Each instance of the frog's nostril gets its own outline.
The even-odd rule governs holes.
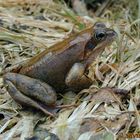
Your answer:
[[[112,36],[116,37],[114,38],[118,37],[118,35],[114,30],[112,33]]]
[[[113,30],[112,29],[112,34],[115,35],[117,35],[117,33]]]
[[[116,32],[114,30],[110,30],[107,32],[108,36],[115,38],[118,36]]]

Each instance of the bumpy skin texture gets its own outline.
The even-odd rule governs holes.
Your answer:
[[[91,79],[86,76],[87,69],[97,56],[101,54],[106,46],[109,46],[116,37],[116,32],[108,28],[102,23],[97,23],[92,27],[90,27],[79,33],[69,38],[64,41],[57,44],[51,49],[45,51],[33,58],[27,63],[20,68],[16,74],[11,72],[4,75],[4,81],[5,85],[8,85],[7,89],[9,93],[17,102],[40,109],[47,114],[52,115],[52,114],[45,110],[38,102],[42,103],[48,106],[54,106],[56,101],[56,92],[64,92],[67,90],[79,91],[90,86],[92,82]]]

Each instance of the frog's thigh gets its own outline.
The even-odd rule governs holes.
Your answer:
[[[90,78],[89,78],[84,74],[85,72],[85,68],[83,64],[81,63],[75,63],[72,67],[68,73],[66,78],[65,81],[66,85],[70,87],[80,87],[80,85],[82,89],[83,88],[90,86],[92,82]]]
[[[12,82],[8,81],[6,82],[8,85],[8,90],[10,91],[10,95],[14,98],[14,100],[21,104],[31,106],[41,110],[46,114],[51,116],[55,116],[54,115],[45,109],[39,104],[27,96],[26,96],[17,90],[15,86],[14,86]]]
[[[3,78],[4,78],[4,84],[9,86],[7,88],[7,89],[9,93],[16,101],[19,100],[19,103],[22,97],[21,95],[23,95],[31,99],[32,100],[34,99],[39,101],[47,105],[50,105],[55,104],[56,100],[56,94],[54,90],[49,85],[45,83],[40,81],[41,80],[34,79],[27,76],[15,73],[8,73],[6,74],[5,74]],[[19,95],[16,94],[19,93],[21,94]]]

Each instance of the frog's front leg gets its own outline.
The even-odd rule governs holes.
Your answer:
[[[68,73],[66,78],[65,81],[66,85],[72,89],[74,89],[78,91],[84,89],[84,88],[88,88],[92,83],[92,80],[88,77],[85,75],[85,68],[84,64],[80,63],[75,63],[72,67]]]
[[[56,99],[56,94],[52,87],[45,83],[40,81],[41,80],[34,79],[27,76],[15,73],[8,73],[6,74],[5,74],[3,78],[4,78],[4,84],[7,85],[7,89],[10,95],[11,95],[13,99],[21,104],[31,106],[41,110],[45,113],[50,115],[52,116],[53,114],[49,112],[41,106],[38,102],[40,102],[48,106],[52,106],[55,105]]]

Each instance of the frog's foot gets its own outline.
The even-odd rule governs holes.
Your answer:
[[[41,110],[46,114],[51,115],[49,116],[54,116],[53,114],[48,111],[43,107],[42,107],[40,103],[44,104],[44,105],[49,106],[54,106],[54,105],[56,101],[56,94],[54,90],[47,84],[36,79],[31,78],[20,74],[14,73],[9,73],[5,74],[3,78],[4,78],[4,84],[7,85],[7,89],[12,98],[19,103],[25,105],[34,107]],[[40,102],[39,104],[38,101]]]

